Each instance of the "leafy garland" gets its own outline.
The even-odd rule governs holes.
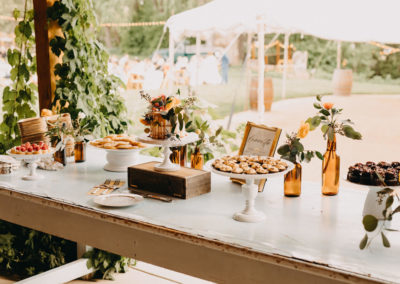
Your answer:
[[[55,66],[55,75],[59,76],[56,85],[54,106],[61,105],[61,112],[69,112],[73,120],[77,119],[79,113],[83,112],[86,116],[83,123],[87,123],[90,130],[95,137],[103,137],[109,133],[121,133],[127,130],[129,121],[126,116],[126,108],[122,98],[117,91],[118,87],[122,84],[118,78],[107,73],[108,55],[100,42],[96,40],[96,28],[97,24],[91,0],[61,0],[56,2],[47,11],[47,15],[50,20],[57,21],[62,29],[63,37],[57,36],[49,42],[53,53],[58,56],[62,56],[62,63]]]
[[[35,39],[33,33],[33,22],[34,14],[33,10],[28,10],[28,0],[25,0],[25,8],[23,14],[23,20],[19,22],[15,29],[15,41],[17,48],[8,50],[7,55],[7,59],[12,68],[11,75],[12,85],[4,88],[2,100],[3,105],[2,109],[4,113],[2,122],[0,125],[0,153],[4,153],[7,150],[20,143],[20,135],[17,122],[21,119],[37,116],[35,110],[37,97],[36,95],[37,89],[36,85],[30,82],[31,76],[36,73],[36,58],[31,54],[35,44]],[[13,12],[13,17],[17,20],[22,12],[16,9]]]

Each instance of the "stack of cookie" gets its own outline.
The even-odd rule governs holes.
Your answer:
[[[111,135],[104,137],[105,138],[95,140],[90,142],[91,145],[96,147],[105,149],[122,150],[124,150],[146,148],[146,147],[143,143],[137,142],[133,136],[129,136],[125,134],[121,134],[117,135],[113,134],[115,135]]]
[[[288,167],[287,163],[281,160],[275,159],[271,157],[263,156],[225,156],[220,159],[216,159],[212,164],[214,168],[220,171],[233,173],[238,174],[260,174],[277,173],[286,170]]]

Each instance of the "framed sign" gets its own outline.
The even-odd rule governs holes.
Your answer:
[[[274,127],[270,127],[263,125],[258,125],[251,122],[247,122],[242,143],[239,150],[239,155],[258,156],[274,156],[281,133],[281,129]],[[266,181],[265,179],[259,181],[259,192],[263,191]],[[237,182],[242,184],[246,181],[237,179],[232,179],[232,181]]]

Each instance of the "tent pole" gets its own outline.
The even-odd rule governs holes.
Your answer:
[[[284,99],[285,99],[286,95],[286,89],[287,75],[288,57],[289,38],[290,34],[289,33],[285,33],[284,42],[284,61],[283,72],[282,87],[282,91],[281,98]]]
[[[264,21],[262,21],[262,18],[259,18],[258,27],[258,93],[258,97],[257,101],[258,105],[258,110],[260,122],[262,122],[262,117],[265,111],[264,100],[264,81],[265,63],[264,59],[265,55],[264,46],[265,45],[264,40],[264,34],[265,36],[264,27]]]
[[[196,35],[196,44],[195,48],[196,62],[196,77],[195,84],[196,86],[199,85],[199,75],[200,51],[201,42],[200,38],[200,34],[198,32]]]
[[[173,82],[173,78],[174,60],[175,55],[174,52],[174,42],[173,33],[170,27],[169,32],[169,55],[168,62],[169,68],[168,72],[166,76],[168,85],[168,89],[170,89],[171,90]]]
[[[341,41],[337,41],[337,64],[336,68],[339,69],[341,69]]]

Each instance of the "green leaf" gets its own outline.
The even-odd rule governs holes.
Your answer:
[[[362,135],[358,132],[354,130],[352,126],[348,125],[344,125],[342,128],[344,133],[346,137],[357,140],[361,140],[362,139]]]
[[[381,232],[382,241],[384,246],[384,247],[388,248],[390,247],[390,243],[389,241],[383,232]]]
[[[317,157],[321,160],[323,160],[324,159],[322,154],[318,151],[315,152],[315,153]]]
[[[326,116],[330,116],[330,112],[329,111],[325,109],[321,109],[319,112]]]
[[[366,247],[368,240],[368,236],[366,233],[363,239],[362,239],[359,245],[360,250],[362,250]]]
[[[321,109],[322,108],[320,104],[316,103],[313,104],[314,108],[319,109]]]
[[[392,205],[394,201],[394,197],[392,195],[388,197],[386,201],[386,209],[392,206]]]
[[[321,130],[325,136],[326,132],[327,134],[328,128],[329,126],[325,124],[323,125],[322,125]]]
[[[290,153],[290,149],[289,145],[285,144],[285,145],[280,146],[277,151],[278,153],[278,154],[282,155],[286,155],[289,151]]]
[[[18,19],[20,15],[20,12],[16,7],[13,11],[13,16],[15,20],[19,20]]]
[[[377,228],[378,222],[377,218],[371,215],[365,215],[362,222],[366,231],[371,232],[375,230]]]
[[[317,95],[316,97],[317,101],[321,101],[321,95]]]

